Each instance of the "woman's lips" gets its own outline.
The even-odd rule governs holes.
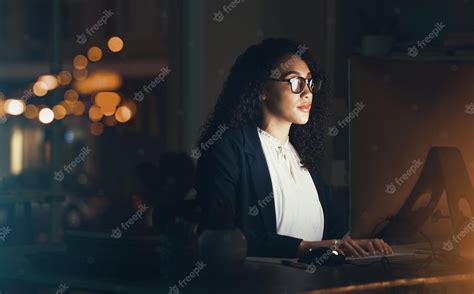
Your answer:
[[[304,104],[297,107],[297,108],[304,112],[309,112],[311,108],[311,104]]]

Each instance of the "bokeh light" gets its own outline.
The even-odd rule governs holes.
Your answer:
[[[60,85],[66,85],[70,84],[70,83],[72,79],[72,75],[67,71],[61,71],[58,75],[58,77],[57,78]]]
[[[100,122],[93,122],[90,127],[90,131],[92,135],[98,136],[102,134],[104,130],[104,125]]]
[[[72,105],[72,113],[77,116],[82,116],[85,110],[85,106],[83,102],[79,101]]]
[[[86,69],[75,69],[73,72],[73,77],[77,80],[81,81],[86,79],[88,75],[88,73]]]
[[[4,111],[9,114],[12,115],[16,116],[22,114],[25,110],[25,104],[22,100],[16,99],[9,99],[5,101],[4,106]]]
[[[103,115],[103,114],[100,107],[95,105],[92,105],[89,109],[89,118],[93,121],[99,121],[102,119]]]
[[[64,106],[60,105],[55,105],[52,110],[53,110],[54,116],[54,117],[56,120],[60,120],[64,118],[66,116],[67,112]]]
[[[132,112],[132,116],[135,116],[137,112],[137,108],[136,104],[133,100],[129,99],[125,99],[123,103],[123,105],[129,108]]]
[[[115,117],[118,122],[124,123],[131,119],[132,115],[132,112],[128,107],[124,106],[120,106],[115,113]]]
[[[58,81],[56,77],[52,75],[43,75],[39,77],[37,81],[39,82],[43,82],[46,84],[47,90],[52,90],[58,87]]]
[[[65,90],[64,96],[64,100],[65,100],[70,103],[74,103],[78,101],[79,95],[74,89],[70,89],[66,91]]]
[[[48,91],[48,87],[46,83],[42,81],[37,81],[39,82],[34,83],[33,88],[33,92],[36,96],[40,97],[46,95]]]
[[[0,116],[4,116],[5,114],[4,106],[5,102],[6,101],[2,98],[0,98]]]
[[[122,77],[118,73],[110,71],[94,71],[85,79],[75,81],[74,87],[79,93],[84,94],[92,94],[97,92],[106,91],[113,91],[119,89],[122,85]]]
[[[28,104],[25,109],[24,116],[29,119],[33,119],[37,118],[39,110],[38,109],[35,105],[31,104]]]
[[[98,47],[92,47],[88,49],[87,55],[88,59],[93,62],[99,61],[102,57],[102,50]]]
[[[76,55],[73,60],[73,64],[74,68],[78,70],[82,70],[86,68],[88,63],[88,59],[83,55]]]
[[[64,140],[68,143],[70,144],[74,142],[76,136],[75,135],[73,130],[66,130],[64,134]]]
[[[40,122],[44,124],[48,124],[52,122],[54,118],[54,114],[52,110],[48,108],[44,108],[40,110],[39,114],[39,118]]]
[[[62,101],[58,104],[61,105],[65,108],[66,112],[66,114],[68,114],[72,113],[72,103],[70,103],[66,101]]]
[[[101,109],[103,115],[108,116],[112,116],[115,112],[116,108],[120,103],[121,99],[119,94],[115,92],[100,92],[98,93],[97,93],[94,100],[96,105],[98,105]]]
[[[108,41],[107,45],[110,50],[110,51],[114,52],[118,52],[122,50],[123,48],[124,44],[121,38],[117,37],[111,37]]]

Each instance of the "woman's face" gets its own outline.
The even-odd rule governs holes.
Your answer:
[[[313,95],[307,84],[305,87],[303,92],[299,94],[296,94],[291,91],[291,86],[289,82],[269,80],[266,86],[265,86],[262,104],[265,116],[272,116],[277,119],[286,121],[297,124],[304,124],[308,123]],[[294,77],[302,77],[308,79],[312,77],[309,69],[305,62],[300,58],[288,57],[281,62],[277,69],[282,73],[277,79],[290,79]]]

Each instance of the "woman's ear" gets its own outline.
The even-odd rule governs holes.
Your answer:
[[[259,97],[259,101],[264,101],[268,98],[266,96],[267,92],[266,86],[261,93]]]
[[[265,84],[261,92],[259,97],[259,101],[264,101],[269,99],[270,96],[271,98],[271,87],[270,89],[269,84]]]

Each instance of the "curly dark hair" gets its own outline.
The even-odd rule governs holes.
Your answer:
[[[302,160],[302,164],[310,170],[316,169],[317,162],[322,158],[324,150],[324,140],[327,128],[328,111],[328,85],[325,74],[307,50],[301,50],[301,44],[291,40],[280,38],[270,38],[251,46],[237,58],[224,85],[214,109],[201,128],[201,134],[198,140],[198,146],[209,139],[218,129],[220,125],[225,125],[230,128],[238,127],[247,124],[261,126],[263,115],[259,102],[259,98],[262,94],[269,77],[279,69],[279,65],[289,57],[297,54],[307,65],[313,77],[317,77],[323,80],[321,90],[313,95],[313,107],[311,107],[309,121],[303,125],[292,124],[289,135],[291,141]]]

